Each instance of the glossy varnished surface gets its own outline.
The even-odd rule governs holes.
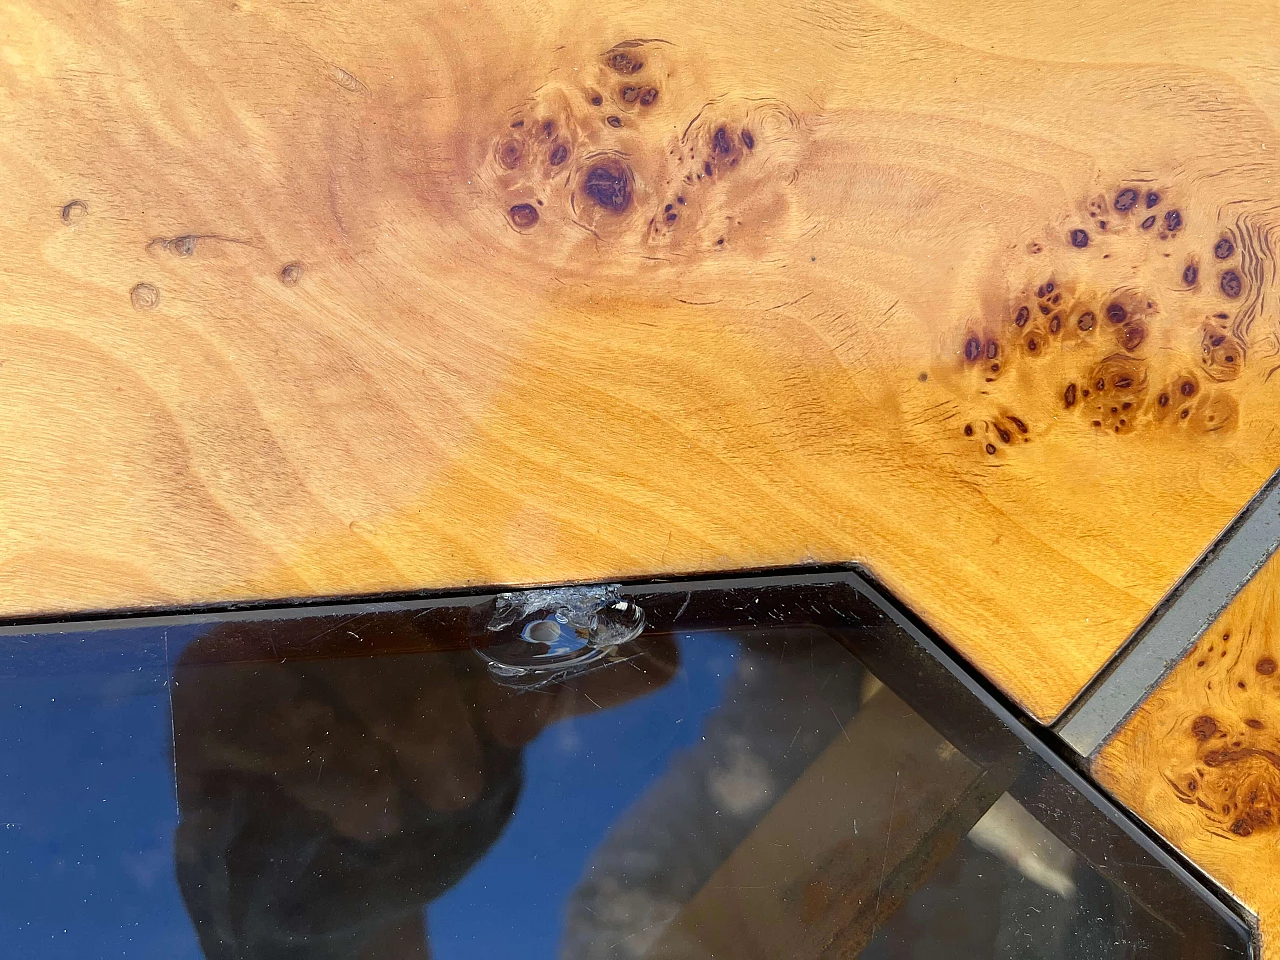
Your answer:
[[[1280,560],[1272,559],[1206,634],[1099,753],[1094,762],[1095,774],[1109,790],[1259,915],[1265,957],[1280,957],[1280,893],[1275,878],[1280,866],[1280,718],[1280,675]]]
[[[0,206],[0,416],[0,611],[16,614],[487,583],[550,582],[824,560],[861,560],[996,682],[1042,719],[1056,715],[1279,463],[1274,296],[1276,12],[1269,2],[1203,7],[946,3],[552,4],[141,2],[124,7],[30,0],[11,7],[0,38]]]
[[[1223,960],[1247,956],[1248,928],[1156,848],[927,638],[911,630],[852,574],[826,573],[642,586],[609,596],[587,589],[369,605],[119,622],[0,634],[0,936],[13,956],[76,960],[87,955],[174,960],[409,960],[518,956],[532,960],[704,960],[726,956],[931,960],[944,955],[1010,960],[1079,960],[1116,954],[1147,960]],[[577,623],[571,634],[601,656],[511,671],[572,641],[556,627]],[[619,634],[608,612],[634,611],[647,629]]]

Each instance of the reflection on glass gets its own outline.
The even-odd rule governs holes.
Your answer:
[[[546,682],[507,676],[472,647],[486,634],[478,600],[466,606],[86,634],[0,639],[1,720],[0,939],[28,957],[116,956],[240,960],[386,960],[523,957],[563,960],[710,960],[714,958],[1069,958],[1246,956],[1244,934],[1175,878],[940,672],[902,658],[878,621],[864,629],[806,624],[785,604],[738,625],[691,623],[612,637],[599,664],[544,674]],[[555,622],[562,633],[579,621],[567,614]]]

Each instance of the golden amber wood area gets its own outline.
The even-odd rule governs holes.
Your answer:
[[[0,18],[0,607],[8,615],[491,583],[547,582],[824,561],[861,561],[998,683],[1043,719],[1057,714],[1280,462],[1276,287],[1280,11],[1268,0],[1219,5],[1000,2],[536,3],[18,0]]]
[[[1280,818],[1280,581],[1280,557],[1273,557],[1150,697],[1102,749],[1094,762],[1094,773],[1109,790],[1258,915],[1265,959],[1280,958]]]

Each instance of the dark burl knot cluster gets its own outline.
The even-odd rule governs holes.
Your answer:
[[[595,66],[584,72],[583,85],[557,90],[558,96],[539,95],[541,100],[508,122],[504,133],[494,141],[493,156],[506,192],[526,195],[517,202],[506,203],[506,220],[519,232],[529,233],[543,223],[557,205],[543,199],[568,184],[577,198],[604,214],[621,214],[631,209],[636,179],[625,156],[611,138],[642,120],[660,103],[662,80],[654,72],[644,41],[627,41],[603,53]]]
[[[629,41],[615,47],[603,55],[603,60],[608,69],[623,78],[613,91],[614,102],[625,110],[636,108],[646,109],[658,102],[660,91],[655,81],[649,83],[641,75],[646,72],[647,58],[642,41]],[[621,117],[611,113],[606,116],[606,122],[615,127],[623,126]],[[593,106],[604,106],[604,97],[597,92],[593,92],[589,100]]]
[[[1196,807],[1214,832],[1241,838],[1272,830],[1280,823],[1280,743],[1263,718],[1231,712],[1229,717],[1201,713],[1187,720],[1184,729],[1195,751],[1193,761],[1183,773],[1166,773],[1166,780],[1181,802]],[[1236,661],[1240,652],[1229,630],[1202,641],[1193,654],[1196,671],[1205,670],[1213,679],[1204,682],[1220,684],[1225,693],[1245,695],[1254,687],[1269,698],[1277,692],[1272,687],[1277,666],[1273,656],[1258,657],[1252,664]],[[1208,668],[1229,665],[1225,677]]]
[[[1111,202],[1112,212],[1124,215],[1136,210],[1142,211],[1137,229],[1144,232],[1155,230],[1160,240],[1168,240],[1176,237],[1186,224],[1182,210],[1171,208],[1161,212],[1159,208],[1164,198],[1159,191],[1149,189],[1141,192],[1133,187],[1124,187],[1117,191]],[[1213,258],[1225,267],[1218,273],[1218,288],[1229,299],[1238,299],[1245,290],[1239,270],[1225,262],[1233,260],[1236,250],[1235,242],[1229,237],[1222,237],[1213,247]],[[1090,204],[1090,216],[1100,231],[1115,230],[1118,224],[1114,219],[1109,222],[1106,218],[1108,213],[1101,203]],[[1195,287],[1200,278],[1199,259],[1193,253],[1182,270],[1182,280],[1185,287]],[[1069,230],[1068,239],[1072,247],[1084,248],[1090,245],[1090,232],[1082,226]]]
[[[766,195],[772,184],[761,182],[763,193],[752,190],[742,177],[781,181],[795,155],[802,131],[798,117],[777,101],[721,99],[704,104],[685,117],[656,117],[675,103],[665,87],[673,73],[667,60],[672,55],[660,41],[626,41],[582,63],[570,81],[545,83],[523,106],[503,119],[500,133],[492,139],[479,181],[490,185],[506,225],[532,243],[558,225],[578,226],[597,241],[614,242],[625,236],[647,243],[692,244],[708,251],[721,251],[759,226],[742,208]]]
[[[520,118],[510,122],[507,134],[500,138],[494,148],[495,160],[500,170],[510,172],[515,178],[538,180],[551,178],[570,161],[573,154],[572,138],[559,120],[548,117],[535,120]],[[507,209],[507,216],[510,223],[520,231],[528,230],[537,225],[541,217],[536,203],[519,202],[510,204]]]
[[[1090,229],[1081,226],[1070,228],[1067,238],[1071,246],[1080,249],[1088,247],[1092,239],[1091,228],[1098,235],[1125,229],[1131,221],[1136,221],[1140,231],[1149,231],[1156,227],[1161,214],[1156,208],[1161,205],[1163,197],[1158,191],[1150,189],[1143,191],[1133,187],[1123,187],[1116,192],[1108,205],[1106,198],[1098,198],[1088,204],[1088,215],[1092,222]],[[1163,225],[1157,233],[1161,239],[1169,239],[1178,233],[1184,225],[1181,210],[1169,209],[1163,212]]]
[[[749,234],[757,223],[723,202],[728,196],[752,194],[743,182],[754,181],[764,194],[774,190],[784,179],[783,172],[794,162],[796,145],[800,142],[802,124],[794,112],[782,101],[739,101],[719,100],[706,104],[695,113],[669,154],[675,168],[669,178],[670,190],[661,211],[649,221],[649,238],[659,239],[673,236],[673,225],[684,220],[691,211],[683,208],[691,204],[694,222],[707,226],[706,246],[720,250],[736,237]]]
[[[1239,408],[1234,396],[1220,387],[1241,375],[1246,349],[1231,304],[1248,294],[1239,262],[1239,238],[1223,234],[1209,248],[1188,252],[1171,278],[1161,265],[1188,241],[1186,216],[1157,189],[1126,185],[1087,203],[1088,223],[1068,227],[1062,236],[1059,261],[1070,265],[1057,277],[1048,277],[1009,307],[1005,316],[982,318],[979,331],[966,332],[960,351],[964,366],[984,384],[995,385],[1014,366],[1024,366],[1036,376],[1030,381],[1020,376],[1018,385],[1056,380],[1049,404],[1044,394],[1015,401],[1031,410],[1046,410],[1054,420],[1068,412],[1097,430],[1122,435],[1144,426],[1184,424],[1203,433],[1235,426]],[[986,456],[996,456],[1002,446],[1030,439],[1015,426],[1026,421],[1004,410],[964,424],[963,435],[976,439]],[[1134,249],[1133,241],[1119,242],[1124,236],[1141,240],[1150,234],[1152,244],[1140,242],[1135,274],[1149,278],[1133,287],[1105,290],[1090,289],[1089,278],[1103,258]],[[1184,308],[1188,296],[1202,300],[1200,326],[1187,325]],[[1201,282],[1207,264],[1217,273],[1214,288]],[[1176,301],[1177,309],[1166,314],[1160,300]],[[1046,247],[1034,242],[1027,250],[1038,257]],[[995,386],[983,386],[980,394],[994,396]],[[1159,330],[1160,348],[1152,347]]]

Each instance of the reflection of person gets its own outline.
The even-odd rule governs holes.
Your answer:
[[[740,653],[717,710],[706,721],[698,742],[678,755],[663,774],[616,823],[593,856],[566,908],[566,926],[560,954],[562,960],[633,960],[644,956],[676,915],[756,826],[760,819],[840,733],[859,708],[864,672],[849,652],[825,634],[801,630],[738,635]]]
[[[605,667],[542,690],[519,692],[498,685],[472,651],[199,666],[199,648],[221,640],[216,631],[194,644],[176,670],[173,703],[175,758],[181,819],[176,838],[179,883],[205,953],[210,960],[393,960],[427,957],[421,907],[457,882],[499,836],[513,810],[521,785],[521,751],[549,722],[619,703],[662,685],[674,674],[678,657],[673,642],[645,638],[620,652],[631,656],[624,668]],[[411,648],[420,623],[409,613],[370,617],[360,629],[364,640],[381,631],[388,647]],[[230,626],[241,643],[259,638],[265,650],[289,631],[315,631],[315,619]]]

